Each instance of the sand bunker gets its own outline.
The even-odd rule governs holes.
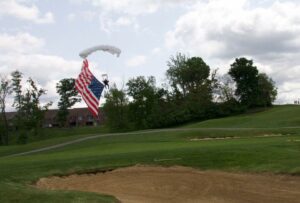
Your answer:
[[[238,174],[232,173],[209,171],[199,171],[191,168],[181,167],[169,167],[171,168],[158,167],[134,166],[136,167],[123,168],[104,173],[79,175],[73,175],[65,177],[53,177],[40,179],[37,183],[37,187],[45,189],[86,191],[113,195],[122,202],[141,203],[153,202],[157,203],[164,202],[211,202],[220,203],[251,202],[276,202],[295,203],[300,201],[300,177],[275,175]]]

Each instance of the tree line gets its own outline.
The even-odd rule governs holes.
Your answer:
[[[43,123],[45,113],[52,104],[52,101],[42,105],[40,100],[42,96],[46,94],[46,90],[38,87],[36,83],[32,78],[28,78],[24,84],[23,77],[22,73],[18,71],[11,72],[11,80],[4,76],[1,80],[0,93],[0,106],[1,110],[0,127],[0,145],[7,145],[9,141],[9,134],[17,133],[17,143],[26,143],[30,135],[36,136],[38,135]],[[15,115],[12,121],[13,123],[14,129],[12,129],[8,122],[6,111],[6,103],[7,96],[13,94],[13,102],[12,106],[16,109]]]
[[[199,57],[189,57],[180,53],[171,57],[167,64],[168,68],[166,72],[167,83],[162,87],[157,87],[155,77],[151,76],[150,77],[138,76],[127,81],[125,88],[119,89],[114,84],[105,96],[106,102],[103,108],[106,117],[107,125],[114,130],[155,128],[175,126],[190,122],[228,116],[242,113],[250,109],[261,107],[270,107],[276,98],[277,94],[277,89],[274,82],[267,74],[259,72],[256,66],[253,65],[253,61],[246,58],[237,58],[231,65],[227,74],[219,76],[217,70],[213,70]]]
[[[257,67],[253,65],[253,61],[246,58],[237,58],[231,65],[227,74],[219,75],[217,70],[213,70],[199,57],[190,57],[180,53],[170,57],[167,63],[168,68],[165,75],[168,83],[158,86],[154,76],[139,76],[128,80],[123,88],[118,88],[114,83],[105,95],[106,101],[102,109],[104,113],[106,125],[113,130],[127,130],[168,127],[196,121],[239,114],[249,109],[260,107],[270,107],[277,96],[277,89],[273,80],[266,73],[259,73]],[[29,137],[40,135],[45,113],[53,103],[42,104],[41,97],[46,94],[46,90],[37,86],[36,82],[29,78],[24,83],[22,73],[18,71],[11,72],[10,79],[3,77],[0,82],[0,106],[1,110],[0,125],[0,145],[8,145],[9,133],[15,133],[19,143],[26,143]],[[62,128],[66,126],[68,111],[74,104],[81,101],[80,97],[75,88],[75,78],[64,78],[55,85],[60,98],[58,104],[57,121]],[[6,100],[9,95],[13,95],[13,106],[16,111],[13,120],[14,130],[9,127],[6,111]]]

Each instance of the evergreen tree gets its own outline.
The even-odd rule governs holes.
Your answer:
[[[60,124],[60,126],[65,126],[67,118],[69,113],[68,109],[70,108],[78,102],[82,101],[81,100],[78,92],[75,87],[75,79],[71,78],[66,78],[59,81],[56,86],[57,92],[60,96],[60,99],[58,103],[58,108],[59,108],[57,116],[58,121]]]

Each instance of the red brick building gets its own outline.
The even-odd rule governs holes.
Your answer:
[[[66,125],[69,126],[91,126],[100,125],[102,124],[104,120],[103,114],[99,109],[99,117],[97,118],[93,117],[93,116],[89,111],[87,108],[75,108],[69,110],[69,116],[68,114]],[[43,123],[43,127],[58,127],[59,125],[57,121],[57,114],[58,110],[56,109],[49,109],[45,114],[44,122]],[[11,126],[13,117],[17,114],[14,112],[8,112],[7,114],[7,118],[10,124]]]

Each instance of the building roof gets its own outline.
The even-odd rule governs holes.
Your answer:
[[[76,118],[80,116],[84,118],[86,118],[92,116],[92,113],[87,109],[89,108],[72,108],[74,109],[69,109],[69,111],[68,120],[73,118],[77,119]],[[58,109],[49,109],[45,114],[45,120],[55,120],[57,115]],[[18,113],[14,112],[7,112],[6,115],[8,120],[9,120],[13,119],[16,115]],[[102,110],[101,112],[99,107],[99,115],[100,120],[102,120],[103,115]],[[95,120],[99,120],[99,119],[95,119]]]

